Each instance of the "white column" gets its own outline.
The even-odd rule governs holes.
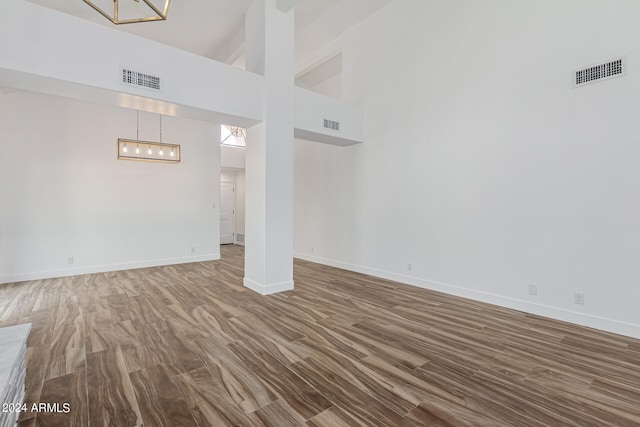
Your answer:
[[[246,169],[245,277],[243,285],[264,295],[293,289],[293,143],[294,107],[294,11],[283,12],[277,9],[277,0],[256,0],[247,13],[247,55],[246,60],[247,70],[264,75],[264,122],[247,130]]]

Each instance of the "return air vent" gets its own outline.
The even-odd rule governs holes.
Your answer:
[[[126,85],[159,91],[161,90],[161,81],[160,77],[147,74],[124,68],[122,68],[121,78],[121,82]]]
[[[595,65],[574,71],[574,79],[573,81],[574,87],[579,87],[585,85],[602,81],[626,75],[626,57],[618,58],[605,63]]]
[[[333,130],[338,131],[340,130],[340,123],[338,122],[325,119],[324,120],[324,128]]]

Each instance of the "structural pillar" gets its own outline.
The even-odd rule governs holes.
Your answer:
[[[244,286],[264,295],[293,289],[293,140],[294,116],[294,9],[283,12],[277,8],[277,0],[255,0],[246,15],[247,37],[246,62],[248,71],[264,75],[264,121],[247,130],[246,169],[245,277]]]

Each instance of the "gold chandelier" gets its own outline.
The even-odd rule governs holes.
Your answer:
[[[169,7],[171,0],[82,0],[87,4],[114,24],[118,25],[122,24],[166,20]]]

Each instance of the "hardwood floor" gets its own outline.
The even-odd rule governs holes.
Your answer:
[[[295,290],[265,298],[242,287],[243,248],[225,245],[218,261],[0,285],[0,326],[33,322],[27,353],[27,403],[70,403],[70,413],[24,412],[19,426],[362,426],[640,426],[640,341],[303,261],[295,260]]]

